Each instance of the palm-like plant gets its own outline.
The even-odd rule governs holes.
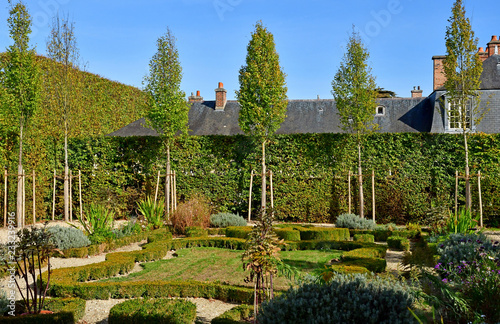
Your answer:
[[[151,197],[147,197],[137,203],[139,212],[145,217],[149,224],[151,224],[155,229],[159,228],[163,225],[163,221],[162,217],[164,213],[164,202],[160,200],[161,201],[154,201]]]

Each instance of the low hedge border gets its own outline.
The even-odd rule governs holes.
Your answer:
[[[111,308],[109,316],[108,323],[113,324],[129,324],[155,322],[169,324],[189,324],[193,323],[196,317],[196,305],[190,301],[175,299],[160,298],[158,299],[135,299],[126,301],[116,305]]]
[[[226,228],[208,228],[208,235],[226,235]]]
[[[104,262],[73,268],[65,268],[53,270],[50,295],[63,297],[72,296],[88,299],[126,298],[137,297],[166,297],[170,296],[215,298],[243,303],[252,303],[252,289],[208,283],[191,282],[191,284],[184,282],[122,282],[118,283],[108,282],[87,282],[85,281],[102,279],[129,272],[136,262],[147,262],[163,258],[169,250],[194,247],[215,247],[242,250],[245,243],[244,239],[220,237],[204,237],[202,238],[187,238],[172,240],[158,240],[144,245],[142,251],[120,252],[107,254]],[[366,259],[384,257],[386,247],[372,243],[367,243],[347,241],[296,241],[287,243],[283,250],[299,250],[332,249],[349,251],[346,265],[357,265],[364,266],[371,271],[378,272],[385,270],[384,261]],[[360,256],[360,260],[355,259]]]
[[[81,258],[106,252],[117,249],[117,248],[141,241],[146,239],[148,235],[147,233],[141,233],[137,234],[128,236],[108,242],[100,244],[96,244],[85,247],[78,248],[74,248],[63,250],[63,257],[68,258]]]
[[[281,239],[285,240],[286,241],[299,241],[301,240],[300,231],[296,230],[292,228],[277,228],[275,231],[276,235]]]
[[[192,226],[190,227],[186,227],[186,237],[203,237],[208,236],[208,230],[207,230],[202,227],[196,226]]]
[[[355,234],[353,237],[353,241],[358,242],[365,242],[374,243],[375,241],[374,235],[370,234]]]
[[[235,307],[225,312],[216,318],[212,319],[211,324],[231,324],[248,323],[243,321],[241,321],[254,315],[254,309],[253,305],[247,305],[243,304]]]
[[[409,238],[397,236],[392,236],[387,239],[387,244],[389,248],[399,250],[405,251],[409,251],[410,249],[410,243],[408,239]]]
[[[225,233],[226,237],[237,238],[246,239],[247,235],[251,232],[252,228],[251,226],[230,226],[226,228],[226,232]]]
[[[44,324],[57,323],[62,323],[66,324],[71,323],[76,323],[82,319],[85,313],[86,301],[79,298],[55,298],[51,299],[48,299],[46,304],[43,310],[49,310],[54,312],[54,314],[28,315],[22,316],[10,316],[0,317],[0,323],[18,323],[22,324],[27,323],[40,323]]]
[[[350,238],[350,234],[348,229],[344,228],[333,228],[316,227],[312,228],[306,228],[300,229],[300,240],[322,240],[343,241],[348,241]]]

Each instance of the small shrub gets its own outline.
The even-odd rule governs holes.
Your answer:
[[[375,235],[367,234],[356,234],[353,236],[353,240],[357,242],[368,242],[372,243],[375,241],[374,236]]]
[[[189,237],[201,237],[208,236],[208,231],[205,229],[201,227],[195,226],[190,226],[186,227],[186,236]]]
[[[64,250],[72,248],[77,248],[89,246],[91,243],[87,236],[80,230],[73,227],[69,227],[53,226],[46,229],[50,236],[49,241],[56,246],[59,250]]]
[[[448,263],[458,264],[463,261],[466,262],[471,262],[480,259],[480,253],[489,253],[498,258],[500,255],[500,247],[493,244],[483,233],[477,234],[450,234],[449,238],[444,241],[440,244],[438,242],[438,254],[440,255],[439,262],[443,264],[450,264]]]
[[[263,304],[257,317],[258,322],[262,324],[277,323],[315,323],[319,324],[326,323],[415,323],[414,319],[408,309],[416,301],[409,286],[399,281],[377,277],[369,278],[363,274],[347,275],[337,274],[326,284],[307,283],[295,289],[290,289],[285,293]]]
[[[213,227],[217,227],[240,226],[246,226],[247,224],[246,220],[242,217],[241,216],[230,213],[219,213],[210,216],[210,225]]]
[[[346,228],[330,228],[315,227],[311,228],[305,228],[300,230],[300,234],[301,240],[327,240],[342,241],[349,240],[350,236],[349,230]]]
[[[241,321],[248,318],[253,315],[254,310],[253,306],[247,305],[239,305],[227,311],[221,315],[215,318],[210,322],[213,324],[236,324],[241,323]]]
[[[205,228],[208,228],[210,221],[210,208],[204,197],[200,196],[195,196],[184,203],[179,204],[176,211],[170,216],[170,220],[172,224],[173,228],[175,232],[184,234],[187,226],[197,226]]]
[[[409,251],[410,249],[410,244],[408,239],[403,237],[396,236],[392,236],[387,239],[387,243],[388,247],[393,249],[405,251]]]
[[[336,221],[336,227],[340,228],[359,229],[366,229],[371,230],[375,229],[376,225],[374,221],[372,220],[366,219],[356,215],[352,214],[341,214],[343,215],[339,215]]]
[[[196,317],[196,305],[191,302],[184,300],[159,298],[161,299],[132,299],[116,305],[111,308],[108,321],[112,324],[145,323],[149,322],[175,324],[189,324],[193,323]]]
[[[133,235],[138,234],[142,231],[141,227],[135,218],[130,220],[127,224],[118,229],[111,230],[117,239],[123,238],[124,237]]]
[[[397,225],[393,223],[389,223],[387,224],[377,224],[375,228],[375,230],[386,231],[396,231],[397,229]]]

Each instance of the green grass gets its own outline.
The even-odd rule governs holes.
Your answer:
[[[250,273],[243,270],[241,258],[243,252],[226,249],[212,248],[200,247],[202,248],[190,248],[178,250],[178,257],[172,259],[164,260],[143,264],[144,270],[125,277],[115,278],[104,280],[116,282],[148,280],[162,280],[166,281],[177,280],[191,280],[217,282],[221,282],[233,285],[253,286],[251,283],[245,284],[244,279]],[[295,267],[304,273],[308,273],[318,268],[323,267],[325,263],[335,258],[339,258],[343,252],[334,250],[326,251],[312,251],[284,251],[280,252],[282,260],[287,264]],[[284,278],[277,278],[274,286],[278,289],[285,289],[289,287],[292,282]]]

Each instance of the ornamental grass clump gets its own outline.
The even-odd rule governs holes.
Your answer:
[[[259,324],[284,323],[292,324],[313,323],[320,324],[325,323],[416,323],[408,309],[412,306],[415,301],[414,293],[411,287],[404,283],[393,279],[374,277],[358,274],[337,274],[327,284],[315,283],[307,283],[296,288],[292,288],[283,294],[263,304],[257,318]]]
[[[366,219],[356,215],[352,214],[342,214],[340,215],[339,215],[336,221],[336,227],[340,228],[359,229],[374,230],[376,226],[375,222],[372,220]]]
[[[137,203],[138,207],[138,211],[145,217],[148,223],[152,228],[152,229],[156,229],[162,227],[164,222],[163,218],[164,212],[164,204],[163,200],[155,201],[148,196],[147,198],[142,200]]]
[[[173,228],[176,233],[185,234],[186,229],[187,227],[196,226],[204,228],[208,228],[210,221],[210,207],[208,203],[204,197],[200,195],[195,195],[190,199],[186,202],[179,204],[175,212],[171,214],[170,219]]]
[[[70,227],[53,226],[46,229],[50,236],[49,241],[56,246],[59,250],[64,250],[72,248],[77,248],[89,246],[91,242],[85,234],[80,230],[76,228]]]
[[[246,226],[247,224],[246,220],[242,217],[241,216],[230,213],[219,213],[210,216],[210,226],[219,228],[231,226]]]

